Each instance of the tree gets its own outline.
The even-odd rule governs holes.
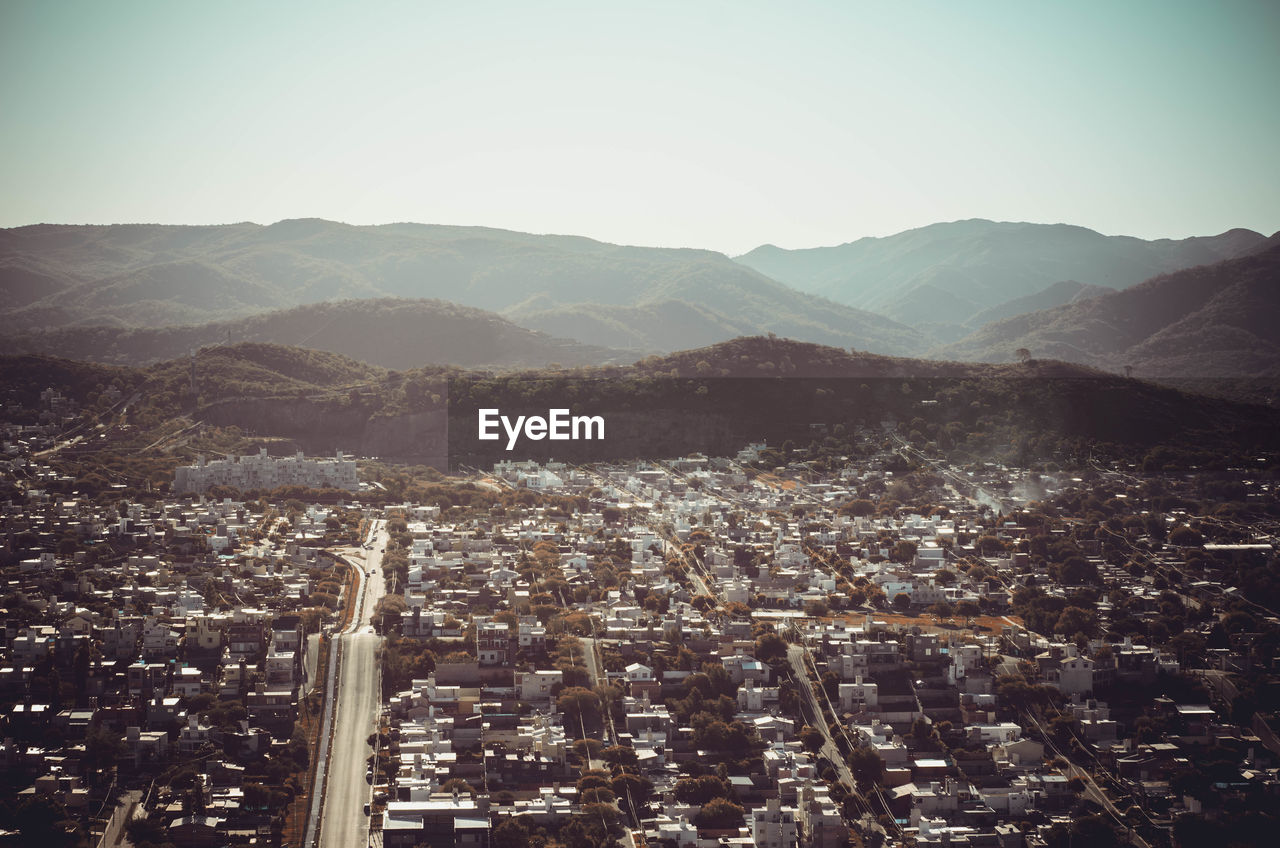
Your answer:
[[[120,756],[124,749],[122,738],[103,727],[99,726],[90,729],[85,739],[84,767],[91,773],[101,770],[108,770],[115,767]]]
[[[1023,364],[1028,363],[1031,357],[1031,353],[1029,349],[1025,348],[1018,348],[1015,352],[1016,355]]]
[[[1074,584],[1095,583],[1099,582],[1099,576],[1096,566],[1081,556],[1070,556],[1062,565],[1058,572],[1058,578],[1059,582],[1070,585]]]
[[[530,835],[521,818],[508,818],[501,820],[494,829],[491,843],[493,848],[530,848]]]
[[[558,709],[565,715],[565,719],[570,727],[581,722],[597,719],[601,715],[600,699],[592,690],[575,686],[564,690],[557,700]]]
[[[853,748],[848,757],[847,763],[861,791],[868,791],[883,779],[885,768],[885,763],[873,749],[866,747]]]
[[[704,805],[716,798],[727,798],[729,793],[728,786],[718,777],[714,775],[704,775],[696,777],[682,778],[675,785],[675,798],[682,803],[694,805]]]
[[[159,846],[169,846],[173,844],[167,837],[167,829],[162,820],[145,817],[130,819],[125,826],[125,834],[131,844],[138,848],[159,848]]]
[[[1097,631],[1097,617],[1096,613],[1077,606],[1070,606],[1065,608],[1059,616],[1053,629],[1055,633],[1070,636],[1082,632],[1090,636]]]
[[[805,749],[811,753],[816,754],[822,747],[825,741],[825,737],[820,730],[806,724],[798,733],[798,737]]]
[[[10,820],[23,837],[22,844],[45,846],[51,848],[71,847],[83,844],[84,834],[82,828],[68,813],[63,805],[50,796],[37,795],[25,797],[18,796],[16,803],[6,801],[6,806],[12,803]],[[161,840],[151,845],[160,845]]]
[[[769,662],[773,660],[785,659],[787,655],[787,642],[779,635],[775,633],[764,633],[757,638],[755,645],[755,657],[763,662]]]
[[[893,561],[906,564],[911,562],[914,558],[918,550],[917,543],[904,539],[895,543],[890,552],[890,557]]]
[[[600,740],[588,737],[587,738],[575,740],[572,745],[572,749],[581,761],[586,762],[598,758],[603,747],[603,743]]]
[[[901,612],[906,612],[911,606],[911,597],[905,593],[897,593],[893,599],[893,607]]]
[[[635,749],[629,746],[617,745],[602,750],[602,756],[605,762],[613,766],[636,766],[638,763],[638,757]]]
[[[649,779],[640,775],[628,772],[622,772],[614,777],[610,783],[610,787],[621,803],[629,807],[634,804],[633,812],[639,813],[640,808],[646,805],[653,793],[653,784]]]
[[[875,504],[871,500],[865,499],[856,499],[848,502],[840,508],[840,512],[859,517],[863,517],[871,515],[875,512]]]
[[[711,829],[731,829],[740,827],[743,822],[744,808],[726,798],[716,798],[703,805],[693,821],[697,827]]]

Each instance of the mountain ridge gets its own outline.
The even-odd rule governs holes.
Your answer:
[[[0,353],[49,354],[95,362],[141,366],[181,356],[197,348],[233,341],[302,345],[346,356],[386,368],[404,369],[444,363],[464,367],[539,367],[557,363],[568,366],[630,360],[632,353],[585,345],[525,329],[492,312],[436,300],[392,298],[314,303],[236,319],[199,324],[155,327],[73,327],[0,337]]]
[[[950,319],[952,323],[965,324],[982,311],[1009,300],[1030,295],[1060,281],[1068,280],[1120,289],[1158,274],[1242,255],[1262,247],[1267,236],[1238,227],[1217,235],[1148,241],[1128,236],[1106,236],[1079,225],[967,220],[938,223],[884,237],[868,237],[834,246],[789,250],[763,246],[734,259],[793,287],[911,324]],[[937,307],[937,292],[947,293],[949,301]],[[968,310],[968,314],[954,314],[957,308]]]
[[[1026,349],[1032,357],[1048,356],[1115,370],[1127,367],[1147,378],[1188,378],[1280,377],[1280,240],[1272,238],[1265,250],[1242,257],[1159,275],[1127,289],[993,322],[959,342],[934,349],[933,356],[991,362],[1015,360],[1018,349]]]
[[[489,228],[405,223],[364,227],[313,219],[292,219],[269,225],[244,224],[186,227],[179,225],[39,225],[0,231],[0,284],[22,295],[1,313],[10,334],[68,325],[196,324],[323,301],[380,297],[434,298],[497,312],[513,309],[537,295],[545,299],[544,318],[585,305],[638,308],[669,302],[683,302],[721,317],[736,332],[774,332],[779,324],[812,329],[820,340],[899,353],[921,350],[925,340],[910,328],[875,315],[795,291],[716,252],[692,248],[652,248],[612,245],[578,236],[541,236]],[[635,340],[637,351],[687,346],[669,337],[653,338],[660,328],[650,327]],[[33,297],[44,280],[53,281],[44,297]]]

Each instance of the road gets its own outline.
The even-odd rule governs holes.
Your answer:
[[[382,641],[372,627],[373,612],[378,601],[386,593],[381,569],[382,551],[389,540],[384,521],[373,524],[373,548],[344,558],[356,568],[359,584],[356,593],[357,612],[348,628],[334,637],[332,645],[339,651],[335,699],[334,730],[328,748],[328,764],[319,816],[320,848],[347,848],[367,844],[369,821],[362,809],[371,801],[372,787],[366,779],[366,760],[372,752],[366,740],[376,729],[381,703],[376,651]],[[321,756],[325,755],[325,740],[321,740]]]
[[[806,650],[802,645],[793,644],[788,647],[788,659],[792,667],[800,696],[807,707],[803,712],[807,715],[810,725],[822,732],[825,741],[818,754],[831,762],[841,780],[853,789],[854,794],[862,797],[858,791],[856,781],[846,762],[845,757],[840,751],[831,734],[827,722],[824,718],[806,671]]]

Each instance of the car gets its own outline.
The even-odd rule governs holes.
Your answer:
[[[363,811],[364,815],[369,816],[371,811],[370,803],[365,803],[363,807]]]

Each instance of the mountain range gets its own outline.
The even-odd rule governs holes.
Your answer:
[[[0,312],[9,333],[88,325],[151,326],[204,323],[330,300],[393,297],[440,299],[511,315],[527,328],[571,337],[584,343],[647,352],[691,347],[746,333],[772,332],[826,343],[908,354],[926,342],[918,332],[892,321],[789,288],[715,251],[617,246],[573,236],[533,235],[486,228],[404,224],[364,227],[305,218],[268,225],[182,226],[136,225],[84,226],[37,225],[0,231],[0,291],[7,306]]]
[[[933,351],[936,356],[970,361],[1005,362],[1014,360],[1020,348],[1032,356],[1059,359],[1115,370],[1127,369],[1146,378],[1220,378],[1246,376],[1280,378],[1280,237],[1273,237],[1261,253],[1157,276],[1138,285],[1118,291],[996,321],[962,341]]]
[[[1249,230],[1234,229],[1217,236],[1148,241],[1130,237],[1104,235],[1076,225],[1000,222],[976,219],[929,225],[883,238],[864,238],[838,246],[791,250],[765,245],[739,257],[737,261],[790,286],[914,326],[934,322],[979,329],[986,311],[1068,281],[1121,290],[1158,274],[1245,255],[1262,247],[1267,237]]]
[[[428,364],[499,368],[625,363],[654,353],[695,348],[742,336],[767,334],[880,354],[1013,363],[1020,352],[1157,378],[1271,378],[1278,374],[1276,237],[1238,229],[1212,237],[1153,241],[1107,236],[1079,227],[970,220],[941,224],[830,248],[788,251],[764,245],[735,261],[712,251],[618,246],[573,236],[535,235],[486,228],[406,224],[360,227],[307,218],[263,226],[37,225],[0,231],[0,352],[51,354],[119,364],[143,364],[188,354],[200,346],[241,342],[305,345],[400,371]]]

